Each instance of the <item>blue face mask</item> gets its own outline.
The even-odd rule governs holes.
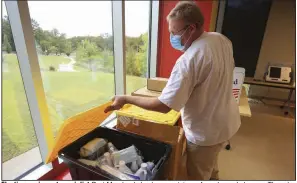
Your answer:
[[[173,35],[171,32],[170,37],[170,41],[171,45],[173,48],[181,51],[184,50],[185,46],[183,44],[182,46],[181,39],[181,35]]]
[[[170,40],[171,46],[175,49],[182,51],[186,48],[185,47],[183,44],[182,46],[181,39],[183,35],[187,30],[188,28],[180,35],[172,35],[174,34],[170,33]]]

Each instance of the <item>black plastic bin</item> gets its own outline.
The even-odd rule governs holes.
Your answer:
[[[111,142],[119,149],[123,149],[133,145],[140,150],[144,158],[144,162],[153,160],[157,168],[152,177],[152,180],[160,180],[165,179],[163,174],[164,166],[169,157],[171,150],[171,145],[151,139],[141,136],[117,130],[104,127],[98,127],[89,133],[80,138],[74,142],[65,147],[59,151],[59,156],[69,168],[71,176],[73,180],[117,180],[116,178],[106,173],[100,169],[89,166],[77,161],[80,157],[79,152],[80,148],[88,142],[95,138],[104,138]]]

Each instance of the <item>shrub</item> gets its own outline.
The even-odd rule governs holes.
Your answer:
[[[56,70],[54,66],[49,66],[49,71],[55,71]]]

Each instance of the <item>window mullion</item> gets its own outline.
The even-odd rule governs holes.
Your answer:
[[[216,26],[215,31],[221,33],[222,31],[224,17],[226,4],[226,0],[223,0],[219,1],[218,9],[218,13],[216,22]]]
[[[27,1],[5,1],[6,5],[12,32],[14,40],[21,73],[22,78],[27,99],[36,135],[38,142],[41,155],[43,161],[45,162],[47,156],[49,151],[53,146],[53,135],[50,123],[50,117],[47,106],[46,101],[38,60],[35,43]]]
[[[149,68],[149,77],[156,77],[157,75],[157,65],[158,39],[158,33],[159,15],[159,1],[151,1],[152,5],[151,6],[151,16],[150,38],[149,36],[150,44],[150,49],[149,51],[150,57],[149,63],[150,61]]]
[[[117,95],[121,95],[126,93],[126,68],[125,47],[125,8],[124,1],[112,1],[112,14],[113,26],[114,56],[115,78],[115,94]]]

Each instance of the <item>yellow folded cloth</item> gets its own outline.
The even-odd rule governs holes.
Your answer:
[[[149,121],[161,124],[171,125],[172,127],[176,123],[180,116],[180,112],[179,112],[172,110],[166,114],[148,110],[130,104],[126,104],[124,107],[116,112],[118,116],[125,116],[130,117],[141,120]]]

